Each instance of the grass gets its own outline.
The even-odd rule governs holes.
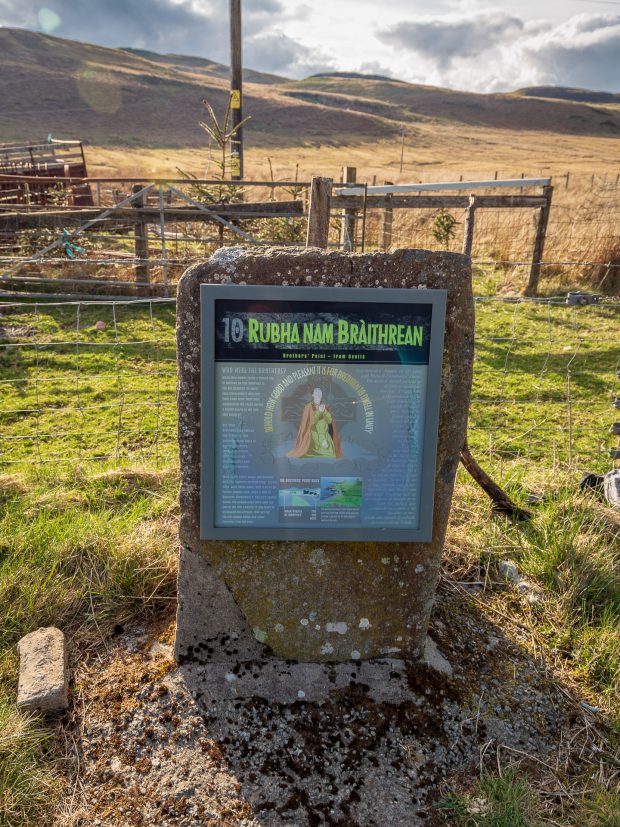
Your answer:
[[[175,472],[164,473],[101,471],[88,474],[74,467],[63,472],[57,468],[32,471],[21,477],[19,488],[12,477],[0,477],[0,601],[3,607],[3,619],[0,635],[0,681],[8,691],[15,685],[15,644],[21,636],[41,626],[56,625],[67,631],[79,646],[99,643],[110,635],[115,625],[151,617],[170,606],[176,591],[176,529],[175,508],[177,477]]]
[[[443,808],[452,814],[454,822],[461,827],[538,827],[539,823],[535,815],[535,798],[526,780],[517,776],[516,771],[510,770],[502,777],[484,774],[476,784],[471,794],[467,796],[451,794],[443,803]]]
[[[3,609],[0,643],[0,728],[12,746],[2,754],[4,776],[15,795],[2,799],[0,826],[27,827],[49,823],[48,795],[62,780],[40,730],[12,708],[17,668],[15,645],[20,636],[41,625],[56,624],[68,633],[74,653],[103,644],[119,625],[148,621],[171,607],[175,594],[177,488],[174,311],[171,304],[52,305],[41,302],[8,307],[0,317],[0,603]],[[569,308],[561,304],[513,304],[481,299],[477,304],[477,351],[470,420],[470,443],[476,456],[521,505],[528,490],[543,496],[530,524],[516,524],[489,516],[489,502],[461,471],[449,535],[446,572],[455,577],[474,568],[493,574],[500,559],[509,556],[546,591],[545,605],[529,607],[504,588],[490,590],[483,602],[525,625],[562,680],[603,711],[611,723],[610,751],[620,730],[620,629],[619,521],[594,498],[577,493],[577,472],[607,470],[612,397],[617,366],[617,305]],[[488,799],[490,809],[475,814],[452,808],[451,817],[470,827],[525,827],[531,823],[529,796],[518,777],[488,778],[472,797]],[[618,799],[597,784],[594,791],[575,798],[574,810],[586,827],[616,825]],[[476,292],[493,293],[501,274],[486,268],[476,274]]]
[[[542,474],[522,474],[518,482],[504,479],[503,483],[517,501],[525,505],[525,491],[544,492],[547,499],[533,507],[534,517],[527,523],[514,523],[500,519],[487,520],[488,503],[482,494],[468,482],[460,485],[449,535],[451,551],[447,559],[447,567],[496,571],[499,561],[508,558],[516,562],[521,572],[543,588],[546,595],[544,604],[532,607],[510,602],[509,595],[489,595],[488,599],[500,608],[508,601],[509,611],[530,629],[533,636],[544,648],[557,670],[578,685],[591,704],[601,708],[609,715],[612,726],[620,733],[620,575],[618,571],[620,556],[620,519],[593,496],[578,494],[573,477],[565,472]]]
[[[0,827],[18,827],[43,823],[39,819],[52,810],[60,795],[60,786],[55,766],[51,732],[38,723],[19,714],[8,700],[0,696]]]
[[[549,813],[541,793],[535,788],[527,774],[511,768],[498,775],[483,773],[467,793],[449,793],[438,806],[449,816],[449,822],[457,827],[540,827],[564,824],[574,827],[620,827],[620,795],[605,789],[592,791],[577,800],[566,821],[559,822]]]
[[[68,636],[72,658],[83,656],[88,649],[103,646],[113,633],[128,624],[152,621],[163,613],[169,614],[176,596],[177,504],[178,477],[175,469],[157,472],[93,468],[84,470],[75,465],[68,468],[44,466],[0,477],[0,604],[4,608],[0,630],[0,827],[42,827],[53,823],[54,801],[65,782],[61,768],[49,748],[52,738],[50,730],[20,714],[13,706],[17,669],[16,640],[40,626],[58,625]]]

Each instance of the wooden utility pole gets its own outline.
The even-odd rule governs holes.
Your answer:
[[[313,176],[311,182],[307,235],[306,246],[324,248],[328,247],[329,226],[330,210],[331,206],[332,178]]]
[[[241,10],[241,0],[229,0],[230,14],[230,47],[231,81],[230,101],[231,115],[231,128],[235,131],[230,141],[230,161],[231,177],[234,181],[243,179],[243,128],[240,124],[242,120],[242,43]]]
[[[355,251],[355,245],[356,215],[356,210],[348,208],[342,211],[341,240],[341,246],[344,251]],[[356,181],[356,167],[345,166],[343,169],[343,183],[348,184],[354,184]]]

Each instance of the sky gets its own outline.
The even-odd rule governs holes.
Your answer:
[[[318,72],[351,71],[379,74],[413,82],[481,92],[507,91],[526,86],[551,84],[620,92],[620,0],[514,0],[510,2],[479,0],[261,0],[243,0],[244,66],[299,79]],[[141,48],[158,52],[197,55],[228,64],[228,0],[46,0],[45,6],[32,0],[0,0],[0,25],[21,27],[107,46]]]

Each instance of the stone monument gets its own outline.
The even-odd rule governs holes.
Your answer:
[[[460,449],[465,441],[473,361],[474,315],[469,258],[459,254],[406,249],[388,253],[350,254],[313,249],[278,248],[246,250],[231,248],[218,251],[207,263],[190,268],[179,282],[177,311],[179,436],[181,471],[181,497],[179,592],[175,654],[179,661],[223,662],[273,659],[309,663],[354,663],[380,658],[417,659],[423,651],[436,588]],[[430,289],[447,291],[431,540],[426,542],[218,539],[201,540],[200,524],[201,394],[201,351],[200,288],[202,284],[348,287],[354,303],[356,288],[376,288],[378,303],[384,288],[406,288],[417,296]]]

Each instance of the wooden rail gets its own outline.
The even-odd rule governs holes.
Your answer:
[[[341,247],[352,252],[356,249],[355,224],[361,220],[363,250],[366,211],[383,210],[381,247],[386,251],[391,247],[393,212],[398,209],[465,210],[463,253],[471,255],[475,229],[475,213],[482,209],[523,209],[535,211],[536,229],[527,290],[530,295],[536,294],[554,188],[545,182],[539,194],[483,194],[439,192],[443,184],[395,186],[387,182],[383,186],[360,187],[356,183],[356,170],[345,166],[343,176],[348,186],[334,185],[332,178],[314,177],[311,182],[244,181],[234,182],[243,187],[310,187],[309,207],[302,199],[260,201],[202,205],[173,184],[221,186],[225,182],[211,179],[172,179],[144,185],[145,178],[78,178],[79,183],[132,183],[131,194],[112,207],[36,207],[32,205],[0,205],[0,231],[8,236],[21,230],[40,228],[60,229],[68,225],[75,227],[69,235],[101,228],[133,232],[135,237],[136,281],[143,284],[149,281],[148,225],[156,225],[164,246],[166,223],[214,222],[227,227],[246,243],[259,243],[237,223],[243,219],[296,218],[308,215],[307,246],[327,247],[330,233],[330,215],[337,210],[342,217]],[[31,258],[38,260],[47,250],[59,246],[56,241]],[[71,179],[47,179],[35,177],[36,183],[57,181],[65,183]],[[152,205],[151,195],[159,189],[159,206]],[[5,176],[15,181],[24,181],[28,176]],[[515,179],[513,187],[532,182]],[[165,203],[163,193],[166,188],[166,200],[175,200],[176,204]]]

